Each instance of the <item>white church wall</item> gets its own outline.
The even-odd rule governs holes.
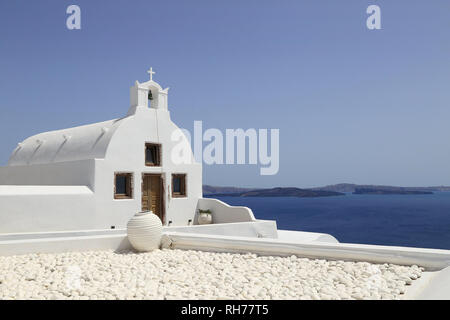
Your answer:
[[[44,164],[0,167],[0,185],[61,185],[65,186],[69,185],[94,187],[94,180],[95,160],[83,160],[79,161],[71,161],[65,162]]]
[[[95,209],[94,193],[87,187],[85,186],[0,186],[0,233],[25,233],[38,232],[93,229],[91,225],[99,225],[99,222],[93,213]]]
[[[134,167],[123,164],[119,167],[115,167],[110,161],[104,160],[96,160],[96,166],[95,175],[96,187],[95,198],[96,214],[107,228],[115,227],[116,229],[125,228],[128,221],[134,214],[140,211],[141,200],[137,195],[137,191],[140,187],[140,181],[137,181],[137,177]],[[132,199],[114,199],[114,176],[115,172],[128,172],[133,173],[133,190]]]
[[[171,226],[185,226],[189,224],[189,219],[191,224],[194,224],[196,208],[198,200],[202,195],[202,186],[201,184],[202,170],[200,165],[193,165],[188,168],[179,167],[176,171],[173,171],[169,174],[176,173],[187,173],[187,198],[174,198],[169,195],[167,214],[167,221],[172,221]]]
[[[141,210],[142,188],[142,175],[146,173],[162,174],[164,182],[164,200],[166,224],[172,221],[171,225],[187,225],[189,220],[193,221],[198,198],[202,198],[202,171],[201,164],[195,163],[192,153],[190,157],[193,164],[175,164],[172,160],[172,148],[178,143],[171,140],[172,132],[179,129],[170,119],[170,114],[167,110],[161,109],[157,110],[152,108],[138,108],[135,115],[131,117],[119,127],[111,141],[104,161],[97,161],[96,178],[96,192],[98,207],[106,219],[114,222],[116,227],[125,227],[127,222],[133,215]],[[126,172],[133,173],[133,199],[115,200],[113,192],[114,172]],[[145,143],[157,143],[162,145],[161,150],[162,154],[161,167],[149,167],[145,165]],[[182,198],[171,198],[172,187],[171,182],[174,173],[186,173],[187,196]]]

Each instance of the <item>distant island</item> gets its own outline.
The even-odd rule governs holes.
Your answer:
[[[330,185],[322,187],[312,188],[310,189],[315,190],[320,190],[341,192],[348,193],[354,193],[358,189],[370,189],[386,191],[396,191],[403,192],[408,191],[431,192],[450,192],[450,186],[441,186],[419,187],[401,187],[397,186],[375,185],[362,185],[346,183],[342,183],[340,184]]]
[[[237,193],[249,191],[251,190],[255,190],[257,188],[249,188],[229,187],[215,186],[207,185],[203,185],[203,193],[206,194],[224,194]]]
[[[245,197],[317,197],[340,196],[345,195],[344,193],[329,191],[313,190],[307,189],[303,189],[292,187],[286,187],[284,188],[280,187],[268,189],[244,190],[241,190],[237,192],[207,194],[205,195],[222,196]],[[232,189],[228,186],[227,190],[231,191]]]
[[[404,195],[410,195],[431,194],[434,192],[450,192],[450,187],[446,186],[422,187],[405,187],[389,186],[367,185],[360,185],[347,183],[328,185],[329,186],[310,188],[280,187],[263,189],[259,188],[228,187],[204,185],[203,192],[205,196],[223,196],[246,197],[317,197],[340,196],[347,193],[360,194],[395,195],[393,194]]]
[[[367,188],[356,188],[353,194],[358,194],[379,195],[412,195],[429,194],[433,194],[433,192],[429,191],[404,190],[392,189],[387,189]]]

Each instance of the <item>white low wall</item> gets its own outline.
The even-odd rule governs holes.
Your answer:
[[[263,255],[273,255],[280,256],[297,255],[303,257],[312,258],[355,261],[363,261],[377,263],[390,263],[404,265],[418,265],[426,268],[429,270],[439,270],[445,268],[450,265],[450,250],[427,249],[402,247],[370,245],[338,243],[307,242],[289,241],[277,239],[252,238],[246,237],[235,237],[212,235],[167,232],[163,235],[164,241],[163,240],[164,247],[169,247],[174,249],[195,250],[219,252],[235,252],[242,253],[251,252]]]
[[[79,230],[69,231],[47,232],[18,233],[0,234],[0,242],[7,241],[14,241],[40,239],[66,238],[88,237],[92,236],[119,235],[126,236],[126,229],[101,229],[97,230]]]
[[[434,272],[430,274],[428,278],[419,290],[417,290],[416,294],[407,298],[419,300],[450,300],[450,266],[438,272]]]
[[[177,232],[199,234],[221,235],[230,236],[261,238],[276,238],[278,237],[276,221],[264,220],[257,220],[249,222],[230,223],[203,225],[197,225],[181,227],[164,227],[164,232]]]
[[[231,206],[219,200],[210,198],[202,198],[198,200],[197,209],[205,210],[210,209],[212,212],[213,223],[216,224],[224,223],[247,222],[256,220],[251,209],[246,207],[237,207]],[[197,213],[194,220],[194,224],[197,224]]]
[[[99,230],[77,230],[71,231],[49,232],[18,233],[0,234],[0,255],[9,255],[47,252],[45,253],[70,251],[131,249],[127,240],[127,229],[101,229]],[[276,239],[282,234],[284,240],[289,234],[289,239],[301,242],[324,241],[337,242],[334,238],[328,235],[318,233],[300,232],[277,230],[276,221],[264,220],[257,220],[249,222],[203,225],[163,227],[163,233],[180,233],[196,235],[201,234],[213,237],[218,236]]]
[[[27,254],[34,253],[53,253],[76,252],[88,251],[109,250],[114,250],[118,251],[132,249],[126,235],[127,234],[109,234],[82,236],[59,237],[15,240],[0,241],[0,256],[6,256]]]
[[[337,239],[331,235],[322,233],[306,232],[295,231],[283,230],[277,230],[279,240],[293,242],[317,242],[336,243],[340,243]]]

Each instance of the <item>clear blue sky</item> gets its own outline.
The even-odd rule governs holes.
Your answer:
[[[317,1],[251,1],[198,1],[74,1],[41,1],[2,0],[0,6],[0,164],[5,165],[11,152],[21,140],[36,133],[111,119],[125,115],[129,105],[129,88],[136,80],[145,81],[148,76],[145,72],[150,65],[156,70],[155,81],[171,87],[169,102],[173,120],[180,126],[191,129],[195,120],[203,120],[204,128],[280,128],[280,172],[274,176],[260,176],[258,166],[204,166],[204,183],[218,185],[257,186],[292,186],[307,187],[344,182],[414,186],[450,184],[450,1],[381,1],[377,0]],[[66,7],[71,4],[80,5],[82,12],[82,31],[69,31],[66,27]],[[366,27],[366,7],[371,4],[380,5],[382,15],[382,30],[369,31]]]

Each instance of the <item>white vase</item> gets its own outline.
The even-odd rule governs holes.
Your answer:
[[[210,214],[200,213],[198,216],[198,223],[201,225],[207,224],[211,224],[212,222],[212,214]]]
[[[135,250],[145,252],[154,250],[159,248],[160,246],[162,234],[162,223],[159,217],[154,214],[150,211],[146,212],[142,212],[138,213],[132,218],[130,220],[127,225],[127,231],[128,239],[131,244]]]

